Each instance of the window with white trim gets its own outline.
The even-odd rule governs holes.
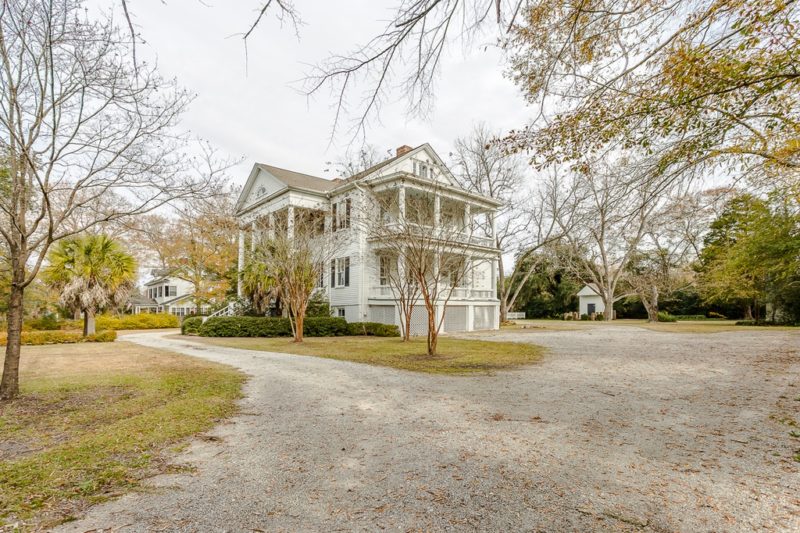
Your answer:
[[[349,256],[344,258],[337,258],[331,262],[331,287],[348,287],[350,280],[350,260]]]
[[[336,231],[346,229],[350,227],[351,209],[351,198],[346,198],[332,204],[333,231]]]
[[[392,264],[392,257],[385,255],[381,255],[379,258],[379,286],[386,286],[390,285],[390,279]]]
[[[340,317],[344,318],[346,316],[346,312],[345,308],[340,308],[342,307],[338,308],[337,309],[337,316]]]

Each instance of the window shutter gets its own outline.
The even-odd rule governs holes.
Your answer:
[[[345,214],[345,227],[348,228],[350,227],[351,204],[351,199],[347,198],[345,202],[345,207],[346,211]]]
[[[349,287],[350,275],[350,261],[349,257],[348,257],[344,259],[345,284],[344,282],[344,287]]]
[[[336,261],[332,259],[331,263],[330,276],[330,287],[332,288],[336,286],[336,270],[335,265]]]
[[[335,231],[338,229],[337,209],[338,203],[333,203],[332,206],[332,230]]]

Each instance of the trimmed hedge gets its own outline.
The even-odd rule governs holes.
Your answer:
[[[123,315],[118,317],[107,315],[101,315],[96,318],[96,327],[99,329],[121,330],[130,329],[151,329],[176,328],[180,326],[180,322],[178,317],[174,315],[166,313],[142,313],[133,315]]]
[[[116,340],[117,336],[116,332],[110,330],[100,331],[95,334],[84,337],[81,332],[72,331],[50,330],[45,331],[23,331],[21,337],[21,345],[36,345],[69,344],[87,342],[112,342]],[[0,337],[0,345],[6,345],[7,335],[3,333]]]
[[[288,337],[293,335],[289,318],[235,316],[237,317],[212,317],[198,327],[197,333],[202,336],[211,337]],[[399,329],[395,326],[369,322],[348,324],[344,318],[336,317],[306,317],[304,321],[303,334],[308,337],[326,337],[352,335],[399,336]]]
[[[97,330],[113,330],[158,329],[177,328],[181,325],[178,317],[174,315],[166,313],[142,313],[138,314],[117,316],[109,315],[99,315],[95,318]],[[66,330],[74,330],[83,328],[83,319],[77,320],[66,320],[61,323],[61,329]]]
[[[198,332],[200,336],[211,337],[274,337],[291,336],[291,326],[289,320],[285,318],[235,316],[231,317],[213,317],[208,319],[199,327]]]
[[[184,335],[195,335],[199,334],[199,329],[203,322],[203,318],[199,316],[189,317],[185,318],[181,324],[181,333]]]
[[[354,322],[347,325],[348,331],[347,335],[356,336],[364,335],[367,336],[390,337],[399,337],[400,335],[399,327],[396,325],[371,322]]]
[[[658,321],[661,322],[677,322],[678,320],[677,318],[673,316],[666,312],[659,312],[658,315]]]

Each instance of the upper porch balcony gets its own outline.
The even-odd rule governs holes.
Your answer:
[[[404,233],[410,236],[419,235],[431,236],[460,244],[495,249],[495,225],[494,208],[461,198],[446,191],[431,187],[425,188],[405,185],[377,191],[372,198],[372,209],[369,235],[374,240],[380,240],[381,236],[399,235]]]

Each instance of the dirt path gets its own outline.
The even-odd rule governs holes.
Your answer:
[[[800,464],[792,460],[800,441],[789,436],[788,419],[800,420],[800,336],[795,332],[744,332],[697,335],[661,333],[636,328],[611,326],[587,331],[503,332],[490,337],[542,344],[551,349],[542,363],[517,371],[482,377],[438,377],[322,359],[203,346],[154,334],[129,335],[126,340],[228,363],[251,374],[241,415],[190,446],[177,460],[195,465],[194,472],[153,478],[151,490],[95,507],[85,519],[62,526],[63,532],[115,527],[119,531],[490,530],[658,530],[703,531],[800,530]]]

